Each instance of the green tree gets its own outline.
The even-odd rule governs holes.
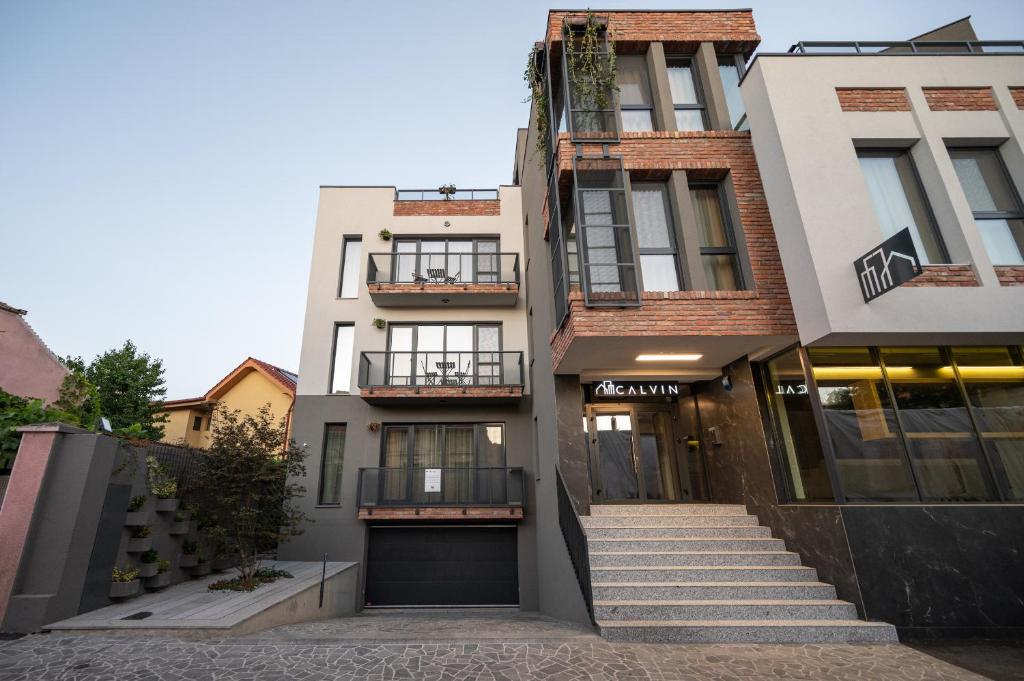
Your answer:
[[[11,468],[20,443],[21,435],[16,429],[25,425],[59,421],[78,425],[75,416],[53,407],[44,405],[43,400],[25,398],[8,393],[0,388],[0,469]]]
[[[286,420],[275,421],[267,403],[254,415],[244,415],[238,410],[229,410],[223,405],[217,406],[210,447],[201,454],[196,486],[198,511],[209,539],[216,543],[224,554],[237,556],[242,581],[255,580],[261,552],[273,550],[282,540],[301,534],[301,525],[307,519],[295,502],[304,495],[305,488],[288,480],[305,476],[305,451],[287,438]]]
[[[88,396],[82,406],[109,419],[115,432],[157,441],[163,437],[165,416],[157,417],[159,402],[165,395],[162,360],[153,358],[149,354],[140,352],[131,340],[126,340],[122,347],[110,350],[96,357],[87,365],[81,357],[68,357],[63,360],[73,374],[80,373],[95,389],[95,397]],[[98,411],[94,402],[98,400]]]

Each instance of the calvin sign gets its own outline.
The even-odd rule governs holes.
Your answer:
[[[904,228],[858,259],[854,263],[864,301],[868,303],[881,295],[921,274],[922,270],[909,228]]]

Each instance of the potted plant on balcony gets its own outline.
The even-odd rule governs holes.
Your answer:
[[[157,571],[156,575],[146,580],[146,589],[158,589],[163,588],[169,585],[171,576],[169,571],[171,566],[170,560],[166,559],[159,559],[157,562]]]
[[[140,585],[139,576],[139,569],[127,566],[123,568],[114,567],[112,572],[111,583],[109,594],[109,598],[126,598],[134,596],[139,592]]]
[[[384,241],[390,241],[393,235],[391,231],[385,228],[379,231],[378,234],[379,238]]]
[[[381,318],[374,318],[372,323],[375,328],[383,330],[386,326],[386,320]]]
[[[193,578],[204,576],[210,574],[211,570],[211,566],[209,560],[202,552],[196,554],[196,565],[191,568],[191,574]]]
[[[197,553],[198,547],[197,542],[190,540],[183,541],[182,550],[182,554],[179,558],[178,565],[182,568],[191,568],[197,566],[199,557]]]
[[[188,534],[191,527],[191,520],[190,522],[191,513],[186,510],[180,510],[175,513],[174,521],[169,530],[169,534],[177,536]]]
[[[147,480],[150,491],[156,498],[156,503],[155,507],[157,512],[172,512],[177,511],[180,501],[177,497],[178,484],[154,456],[148,456],[147,461]]]
[[[133,528],[132,533],[127,545],[127,552],[132,553],[140,553],[149,550],[152,546],[151,528],[148,524]]]
[[[141,510],[148,498],[146,495],[137,495],[132,498],[127,510],[126,519],[124,524],[129,527],[134,527],[146,525],[149,519],[149,512]]]
[[[443,195],[446,201],[450,200],[457,190],[455,184],[447,184],[439,187],[438,192]]]
[[[140,564],[138,571],[138,575],[143,578],[149,578],[157,575],[157,563],[159,559],[159,555],[157,551],[153,549],[149,549],[141,554],[139,558]]]

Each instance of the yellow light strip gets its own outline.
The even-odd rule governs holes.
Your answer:
[[[696,361],[701,359],[704,355],[695,353],[685,353],[683,354],[641,354],[636,357],[636,361],[641,362],[656,362],[679,361]]]

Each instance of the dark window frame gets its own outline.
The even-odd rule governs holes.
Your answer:
[[[637,57],[647,75],[647,92],[650,103],[649,105],[635,104],[622,104],[620,95],[615,97],[619,111],[618,116],[619,120],[618,123],[619,127],[622,132],[649,132],[645,131],[626,130],[621,112],[626,111],[648,111],[651,125],[650,132],[658,131],[657,122],[655,119],[655,108],[654,91],[651,81],[651,75],[646,58],[642,55],[623,55],[621,56]]]
[[[340,507],[342,504],[342,498],[341,481],[343,481],[345,448],[347,444],[347,422],[333,422],[324,424],[323,437],[321,448],[321,457],[319,471],[317,502],[317,506],[326,507]],[[325,471],[327,460],[327,456],[328,434],[332,427],[340,427],[342,428],[345,436],[345,441],[342,447],[340,467],[342,474],[338,489],[338,501],[323,501],[324,489]]]
[[[202,427],[203,418],[200,414],[199,416],[193,416],[192,428],[190,428],[194,431],[200,431]]]
[[[953,152],[975,153],[979,152],[992,155],[996,159],[999,169],[1013,199],[1018,207],[1017,211],[974,211],[972,207],[972,216],[976,223],[980,220],[1024,220],[1024,200],[1022,200],[1021,192],[1016,185],[998,146],[987,146],[969,145],[965,146],[953,145],[947,145],[947,154],[952,164],[953,158]],[[1024,247],[1015,239],[1020,254],[1024,259]],[[991,258],[986,249],[986,254]]]
[[[727,199],[725,185],[726,179],[715,181],[688,181],[688,189],[714,187],[717,193],[719,205],[725,225],[729,246],[699,246],[699,254],[702,258],[706,255],[732,255],[737,283],[736,291],[748,290],[748,287],[739,248],[735,222]],[[700,237],[700,230],[698,224],[698,240]],[[731,290],[729,289],[712,289],[707,290]],[[710,282],[706,282],[709,287]]]
[[[341,327],[351,327],[353,330],[352,357],[356,357],[355,330],[355,326],[354,322],[335,322],[332,331],[332,339],[328,380],[328,389],[327,394],[352,394],[352,378],[357,372],[350,374],[348,390],[335,390],[334,384],[335,366],[337,359],[337,352],[338,330]]]
[[[499,370],[498,376],[503,377],[504,330],[502,321],[486,321],[464,322],[436,321],[438,322],[401,322],[388,325],[386,344],[386,352],[408,352],[414,356],[420,353],[427,353],[446,354],[450,352],[455,353],[471,353],[474,358],[474,378],[478,380],[481,376],[480,366],[492,367],[497,366]],[[473,349],[469,351],[465,350],[448,350],[448,330],[449,326],[471,326],[473,330]],[[443,350],[418,350],[418,340],[419,328],[426,326],[434,327],[439,326],[444,327],[442,342]],[[392,332],[394,328],[412,328],[411,350],[392,350]],[[479,330],[483,327],[496,327],[498,331],[498,350],[480,350],[479,341]],[[497,362],[479,362],[480,353],[494,353],[498,357]],[[385,380],[389,380],[391,363],[390,360],[386,368]],[[414,364],[410,378],[418,378],[417,368]]]
[[[697,64],[696,54],[667,54],[665,58],[666,66],[666,77],[668,70],[673,68],[672,61],[679,62],[684,61],[688,62],[696,99],[696,103],[677,103],[672,95],[670,86],[668,94],[673,106],[673,118],[675,118],[675,111],[685,110],[689,111],[696,110],[700,112],[703,127],[703,131],[709,131],[710,129],[706,98],[701,85],[700,70]],[[674,120],[677,131],[682,131]]]
[[[424,255],[443,256],[447,269],[448,256],[472,256],[473,269],[471,283],[480,283],[481,274],[493,277],[493,282],[489,281],[484,283],[498,283],[501,278],[501,247],[500,236],[466,236],[459,238],[452,236],[436,236],[414,237],[403,236],[392,238],[392,256],[395,261],[391,269],[395,272],[398,256],[415,256],[415,272],[421,272],[422,259]],[[449,243],[457,241],[472,242],[472,251],[449,251]],[[484,270],[480,268],[481,256],[493,255],[496,270]],[[446,245],[443,251],[423,251],[421,245],[426,242],[435,243],[442,242]],[[409,243],[413,241],[416,245],[416,251],[398,251],[398,243]],[[483,243],[494,243],[494,251],[480,251],[479,246]]]
[[[391,430],[398,430],[405,429],[407,433],[407,439],[404,469],[414,469],[415,427],[432,426],[439,429],[441,446],[441,468],[447,468],[447,440],[445,436],[447,427],[460,428],[473,427],[473,450],[474,468],[493,468],[479,466],[479,460],[481,440],[486,434],[486,427],[500,427],[502,434],[502,457],[503,465],[495,468],[508,468],[508,449],[506,423],[497,421],[451,422],[402,422],[382,424],[378,460],[381,468],[387,468],[386,461],[387,433]]]
[[[362,250],[362,235],[345,235],[342,240],[342,246],[340,268],[337,295],[339,299],[353,300],[359,298],[358,291],[360,285],[359,274],[361,267],[363,257]],[[356,271],[350,275],[355,277],[356,295],[352,296],[343,296],[346,272],[346,265],[349,247],[352,242],[358,242],[360,245],[360,253],[354,264]]]
[[[730,65],[722,62],[730,62],[736,68],[738,78],[737,89],[742,81],[746,71],[746,64],[741,54],[734,53],[732,54],[716,54],[716,60],[719,67]],[[731,130],[740,131],[749,129],[749,123],[746,110],[744,105],[744,112],[733,126]],[[729,118],[731,125],[732,116],[731,112],[727,111]],[[728,96],[726,93],[726,107],[728,110]],[[723,81],[723,91],[725,90]],[[719,78],[721,79],[720,73]]]
[[[661,191],[663,205],[666,217],[670,246],[661,248],[648,248],[641,245],[639,239],[639,227],[634,223],[635,240],[639,259],[637,264],[640,271],[640,281],[641,289],[646,291],[655,289],[647,289],[644,281],[642,260],[644,255],[671,255],[676,274],[677,291],[685,290],[682,264],[680,260],[680,250],[677,235],[676,221],[671,203],[669,181],[634,181],[630,179],[630,199],[632,203],[634,190],[637,186],[642,189],[646,186],[657,186]],[[634,217],[635,221],[635,210],[633,210]]]

